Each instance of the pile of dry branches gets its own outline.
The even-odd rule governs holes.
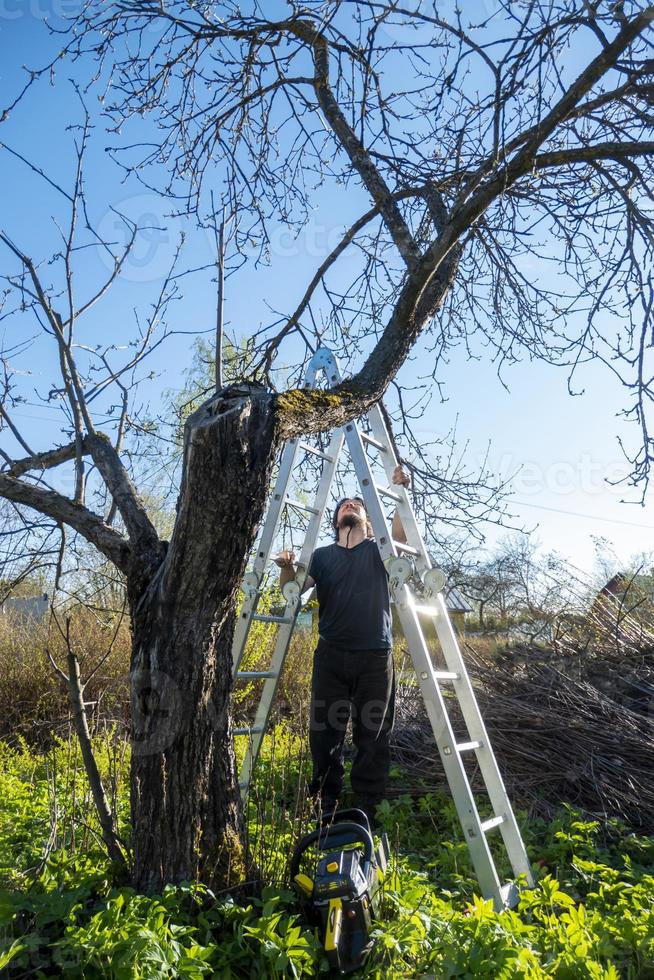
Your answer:
[[[513,650],[496,656],[481,654],[467,643],[464,655],[487,729],[510,795],[515,804],[545,817],[566,801],[593,815],[620,817],[631,826],[654,833],[654,646],[638,648],[629,643],[601,642],[596,633],[591,648],[555,652],[530,649]],[[400,687],[395,735],[395,759],[417,775],[440,781],[445,778],[418,688],[414,684]],[[460,740],[466,740],[465,727],[454,698],[447,702],[454,730]],[[474,761],[469,771],[475,789],[483,787]]]

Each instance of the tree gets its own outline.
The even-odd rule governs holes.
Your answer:
[[[5,461],[0,496],[77,530],[126,577],[133,632],[133,707],[132,818],[135,885],[143,890],[197,877],[222,887],[242,877],[241,814],[230,732],[231,643],[238,587],[263,509],[275,460],[282,441],[342,425],[379,401],[418,342],[436,380],[457,341],[495,357],[500,365],[524,354],[571,366],[596,356],[622,371],[643,436],[642,452],[634,459],[635,479],[647,479],[651,447],[644,413],[651,394],[644,362],[634,354],[646,346],[652,307],[646,269],[651,256],[652,66],[649,34],[654,8],[639,2],[498,2],[493,16],[467,26],[458,8],[450,18],[383,2],[310,2],[277,21],[229,2],[88,2],[52,67],[29,74],[25,92],[66,57],[82,65],[97,58],[88,83],[100,88],[112,132],[127,134],[118,160],[131,174],[166,173],[161,189],[200,217],[206,207],[206,176],[218,166],[226,184],[226,210],[234,220],[233,255],[238,263],[248,239],[266,250],[271,218],[299,228],[312,206],[314,188],[327,182],[369,199],[366,207],[317,269],[298,305],[255,334],[244,381],[221,388],[187,419],[177,513],[170,542],[161,540],[130,476],[121,438],[111,441],[90,410],[98,384],[128,398],[127,369],[113,367],[107,349],[89,354],[83,367],[75,343],[75,323],[96,297],[75,301],[72,284],[78,216],[84,213],[80,166],[70,200],[71,219],[59,256],[66,285],[58,295],[47,287],[40,265],[5,231],[0,238],[15,263],[8,276],[23,315],[30,311],[57,346],[72,442]],[[352,375],[331,391],[306,391],[294,386],[317,338],[346,347]],[[118,516],[120,528],[87,505],[85,464],[89,458]],[[39,475],[66,462],[74,466],[76,487],[71,497],[45,487]],[[302,349],[282,391],[274,390],[276,355]],[[140,118],[149,113],[160,134],[137,159]],[[557,278],[547,285],[533,280],[526,260],[556,264]],[[180,284],[171,275],[158,301],[154,323]],[[3,410],[4,425],[12,425],[10,389]],[[307,326],[320,302],[322,326]],[[127,408],[119,409],[118,432],[126,429]],[[603,315],[623,318],[609,332]]]
[[[466,596],[476,603],[480,629],[487,629],[489,612],[500,628],[512,628],[530,645],[539,640],[552,640],[552,626],[563,617],[578,613],[588,607],[589,595],[587,584],[581,581],[576,571],[554,552],[544,552],[534,538],[524,534],[514,534],[502,538],[484,560],[459,571],[455,580]]]

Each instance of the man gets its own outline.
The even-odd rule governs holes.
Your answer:
[[[348,719],[352,717],[352,735],[356,753],[351,772],[351,781],[357,804],[374,824],[376,807],[384,799],[390,761],[389,738],[393,726],[395,691],[392,651],[392,630],[388,577],[372,532],[363,500],[357,497],[341,499],[333,514],[334,544],[316,549],[311,559],[304,589],[316,587],[319,607],[319,641],[314,657],[311,691],[310,724],[310,746],[314,774],[309,789],[323,814],[337,807],[343,784],[342,750]],[[295,576],[294,552],[283,552],[275,559],[281,570],[281,587]],[[393,473],[393,484],[409,487],[410,477],[399,465]],[[394,540],[406,540],[397,512],[393,520]]]

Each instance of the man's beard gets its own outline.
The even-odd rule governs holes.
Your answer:
[[[355,513],[351,512],[347,512],[339,519],[339,528],[346,528],[365,527],[365,520]]]

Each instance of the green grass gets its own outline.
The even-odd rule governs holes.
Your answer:
[[[74,742],[60,741],[44,756],[23,745],[11,750],[0,742],[0,974],[11,978],[56,976],[129,980],[164,978],[266,978],[328,976],[327,965],[316,936],[303,922],[285,880],[289,849],[306,824],[290,805],[302,788],[303,741],[279,727],[262,758],[249,815],[250,844],[269,884],[259,895],[239,904],[224,895],[217,900],[203,885],[167,889],[160,897],[142,897],[117,880],[100,844],[85,781]],[[453,807],[447,795],[427,792],[417,800],[404,795],[383,804],[379,814],[396,853],[384,887],[383,918],[375,925],[375,953],[359,976],[383,980],[418,977],[569,978],[654,978],[654,839],[637,837],[615,820],[600,824],[564,808],[554,822],[521,820],[538,879],[536,889],[524,891],[518,909],[498,915],[478,895]],[[120,806],[121,832],[127,836],[126,760],[109,738],[97,745],[102,771]]]

